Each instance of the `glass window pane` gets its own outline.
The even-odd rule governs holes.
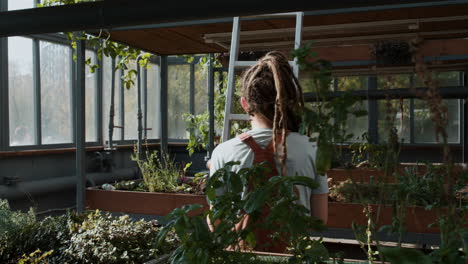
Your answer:
[[[414,126],[415,132],[415,143],[436,143],[435,131],[435,127],[433,121],[432,121],[430,112],[426,102],[422,100],[415,99],[415,105],[414,116],[415,122]],[[448,107],[448,121],[447,125],[446,130],[448,134],[448,139],[449,143],[460,143],[460,118],[459,114],[460,112],[458,99],[447,99],[442,101]],[[439,138],[441,143],[442,138]]]
[[[341,77],[337,77],[337,85],[338,91],[352,91],[363,90],[367,90],[367,81],[368,77],[366,76],[345,76]]]
[[[71,88],[71,49],[67,46],[41,41],[40,46],[41,101],[41,107],[42,143],[45,144],[72,143],[72,133]]]
[[[299,82],[302,88],[304,93],[316,93],[317,91],[316,83],[314,81],[313,76],[313,72],[311,71],[300,70],[299,77]],[[330,79],[330,82],[328,87],[328,91],[333,91],[334,89],[334,84],[332,79]]]
[[[353,134],[353,138],[348,142],[357,142],[362,141],[362,137],[361,137],[363,134],[368,132],[368,115],[357,117],[351,114],[348,117],[345,130],[347,134]],[[368,102],[369,101],[365,100],[361,102],[358,102],[351,107],[350,111],[358,111],[363,110],[368,111]]]
[[[459,86],[460,84],[460,76],[459,72],[451,71],[453,72],[438,72],[437,75],[437,80],[439,81],[439,85],[440,87]]]
[[[392,75],[378,76],[377,79],[377,85],[378,89],[386,90],[391,89],[411,88],[410,74],[399,74],[397,75]]]
[[[434,78],[439,81],[439,87],[444,87],[457,86],[461,83],[460,82],[459,76],[460,78],[459,72],[453,71],[449,72],[437,72],[433,73]],[[423,81],[419,76],[415,75],[414,80],[414,86],[417,87],[426,87],[426,86]]]
[[[126,140],[132,140],[138,138],[138,121],[137,117],[138,109],[138,90],[136,77],[134,80],[135,84],[130,87],[124,87],[124,117],[125,123],[124,132]],[[132,61],[128,63],[128,70],[136,70],[136,61]],[[126,75],[128,71],[125,71]]]
[[[111,58],[103,57],[103,121],[103,135],[104,141],[108,141],[109,137],[109,124],[110,108],[111,96],[112,70],[113,72]],[[115,79],[114,112],[114,126],[122,126],[121,117],[121,99],[120,86],[121,82],[120,75],[120,69],[115,74]],[[113,133],[113,141],[117,141],[121,140],[122,133],[120,128],[114,128]]]
[[[387,142],[389,134],[389,125],[394,122],[393,126],[397,129],[397,133],[399,142],[408,143],[410,142],[410,100],[406,99],[402,100],[384,100],[378,101],[378,134],[379,142]]]
[[[96,97],[97,85],[96,87],[97,81],[97,73],[92,73],[89,67],[86,66],[86,122],[86,140],[89,142],[97,142],[96,120],[96,116],[97,102]],[[86,49],[86,58],[91,58],[91,66],[97,63],[95,52]]]
[[[168,136],[172,139],[186,139],[186,124],[183,118],[183,114],[189,112],[189,88],[190,74],[189,65],[169,65],[168,70]]]
[[[207,112],[208,94],[207,74],[208,74],[206,66],[202,66],[198,64],[196,65],[195,66],[195,102],[196,102],[194,106],[195,108],[195,114],[200,114],[206,112]]]
[[[36,5],[34,5],[35,0],[8,0],[8,10],[15,10],[32,8]]]
[[[160,138],[160,128],[159,130],[160,125],[159,121],[160,107],[160,99],[159,70],[159,66],[155,64],[150,64],[150,67],[147,71],[147,84],[148,82],[147,89],[148,89],[147,94],[147,120],[148,128],[152,129],[147,131],[147,137],[150,139],[156,139]]]
[[[35,136],[34,117],[34,95],[33,72],[33,67],[32,40],[27,38],[17,37],[8,38],[8,66],[9,76],[8,80],[9,90],[9,122],[10,146],[29,145],[33,145]]]

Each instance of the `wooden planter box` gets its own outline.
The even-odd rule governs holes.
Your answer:
[[[194,214],[200,213],[208,207],[205,195],[198,195],[178,193],[159,193],[145,192],[123,191],[116,190],[114,191],[110,191],[94,188],[88,188],[86,191],[86,208],[93,210],[97,209],[105,211],[152,215],[160,216],[164,216],[172,212],[175,208],[179,208],[185,205],[194,204],[200,204],[205,207],[201,209],[192,213]]]
[[[364,208],[363,204],[347,203],[329,202],[328,207],[329,213],[327,226],[333,228],[352,228],[352,224],[353,220],[357,225],[367,225],[367,218],[363,212]],[[439,228],[435,227],[427,227],[438,219],[437,210],[426,210],[422,207],[418,206],[408,206],[406,210],[405,227],[408,232],[423,233],[439,233]],[[381,205],[378,227],[385,225],[390,225],[392,221],[393,209],[391,205]],[[374,215],[377,213],[378,205],[371,205]]]

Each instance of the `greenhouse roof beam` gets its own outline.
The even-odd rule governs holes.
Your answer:
[[[224,2],[222,6],[213,0],[199,2],[186,0],[180,1],[127,0],[104,0],[104,1],[81,3],[73,5],[46,7],[4,12],[0,12],[0,37],[61,32],[66,31],[93,30],[109,29],[114,27],[135,26],[154,24],[238,16],[248,16],[269,13],[277,13],[299,11],[321,10],[386,5],[392,5],[418,3],[427,3],[427,0],[328,0],[302,1],[298,0],[273,2],[266,0],[250,1],[246,0],[230,1]],[[444,1],[450,3],[454,1]]]

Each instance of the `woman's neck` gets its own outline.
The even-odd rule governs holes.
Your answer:
[[[259,114],[255,114],[252,116],[250,116],[251,121],[252,129],[261,128],[267,128],[272,129],[272,125],[271,122],[270,122],[260,115]]]

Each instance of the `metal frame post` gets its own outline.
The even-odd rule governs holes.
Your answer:
[[[142,80],[143,98],[143,107],[144,105],[143,114],[143,137],[146,141],[147,140],[148,122],[148,114],[147,116],[148,110],[148,97],[147,72],[147,68],[145,67],[142,72],[142,77],[141,75]]]
[[[7,38],[0,38],[0,150],[6,150],[9,145],[9,118],[8,89],[8,42]]]
[[[164,155],[168,153],[168,57],[165,55],[160,57],[159,77],[160,87],[160,121],[161,119],[160,128],[160,134],[161,154]]]
[[[208,101],[209,123],[209,139],[207,156],[208,160],[210,158],[214,148],[215,130],[215,123],[214,102],[215,104],[214,95],[215,90],[214,77],[215,79],[214,72],[214,55],[213,53],[209,54],[208,74],[207,78],[208,84]]]
[[[121,134],[120,141],[124,141],[125,139],[125,94],[124,89],[126,89],[123,81],[122,78],[123,77],[125,73],[123,67],[119,72],[120,83],[119,87],[120,99],[120,117],[119,115],[120,122],[119,120]]]
[[[461,141],[463,144],[462,162],[464,163],[468,163],[468,130],[467,126],[468,122],[468,98],[464,98],[466,99],[460,100],[463,102],[462,117],[461,115],[462,125],[462,130]],[[465,86],[467,85],[467,72],[462,72],[460,75],[460,85]]]
[[[141,55],[137,58],[136,62],[137,72],[137,127],[138,131],[137,148],[137,154],[139,159],[141,158],[142,150],[143,125],[142,102],[141,97],[142,97],[141,93],[142,85],[142,68],[140,65],[140,60],[142,59]]]
[[[115,123],[114,124],[115,108],[115,73],[116,75],[115,66],[115,58],[112,58],[111,65],[111,92],[109,116],[109,120],[108,131],[109,135],[108,140],[108,146],[109,150],[113,150],[113,134]]]
[[[378,104],[377,100],[371,99],[372,100],[368,100],[368,134],[369,142],[372,143],[377,143],[379,139],[378,138]],[[369,76],[367,85],[368,91],[377,90],[377,77],[375,76]]]
[[[85,198],[86,178],[86,148],[85,150],[86,120],[86,102],[85,98],[86,93],[85,66],[85,57],[86,45],[85,40],[78,40],[77,45],[76,53],[77,51],[76,72],[76,89],[74,94],[75,96],[75,128],[76,160],[76,174],[77,178],[76,195],[77,211],[82,214],[85,209]]]
[[[297,12],[296,17],[295,37],[294,49],[298,49],[301,47],[302,39],[302,35],[303,19],[304,13],[302,12]],[[293,70],[296,77],[297,78],[299,78],[299,67],[297,58],[294,58],[294,63]]]
[[[103,124],[103,112],[104,114],[103,105],[103,64],[102,59],[98,61],[98,56],[97,52],[94,52],[95,58],[98,65],[99,66],[96,73],[97,74],[96,83],[96,95],[95,99],[96,111],[96,115],[95,124],[97,136],[96,140],[98,144],[103,145],[104,145],[103,138],[104,125]]]
[[[70,94],[72,95],[69,99],[72,116],[69,121],[71,130],[71,134],[72,142],[76,144],[76,136],[77,126],[76,128],[77,123],[75,119],[73,118],[77,116],[76,110],[77,112],[76,101],[73,95],[76,95],[76,90],[80,88],[76,86],[78,85],[77,77],[78,78],[79,78],[77,70],[78,64],[78,57],[77,50],[74,50],[70,48],[71,50],[69,63],[70,67],[70,76],[71,90]],[[74,60],[74,54],[76,54],[77,61]],[[84,52],[83,55],[86,60],[86,56]],[[85,78],[86,81],[86,72],[84,72]],[[67,48],[69,48],[68,45]]]
[[[37,39],[33,39],[33,70],[34,100],[34,117],[35,139],[35,145],[42,145],[42,131],[41,122],[42,117],[41,94],[41,87],[40,64],[40,41]]]
[[[9,119],[8,88],[8,38],[0,38],[0,150],[6,150],[9,145]],[[8,0],[0,0],[0,11],[8,11]]]
[[[230,134],[230,115],[232,111],[232,98],[234,94],[235,86],[235,64],[237,60],[238,56],[239,48],[238,50],[239,45],[240,27],[240,17],[233,17],[233,25],[231,45],[230,52],[229,62],[228,77],[228,85],[226,93],[226,98],[224,122],[223,131],[223,141],[225,141],[229,138]]]
[[[194,115],[195,113],[195,92],[196,94],[195,87],[195,65],[194,63],[190,63],[190,83],[189,88],[190,92],[189,93],[189,108],[190,114]]]

